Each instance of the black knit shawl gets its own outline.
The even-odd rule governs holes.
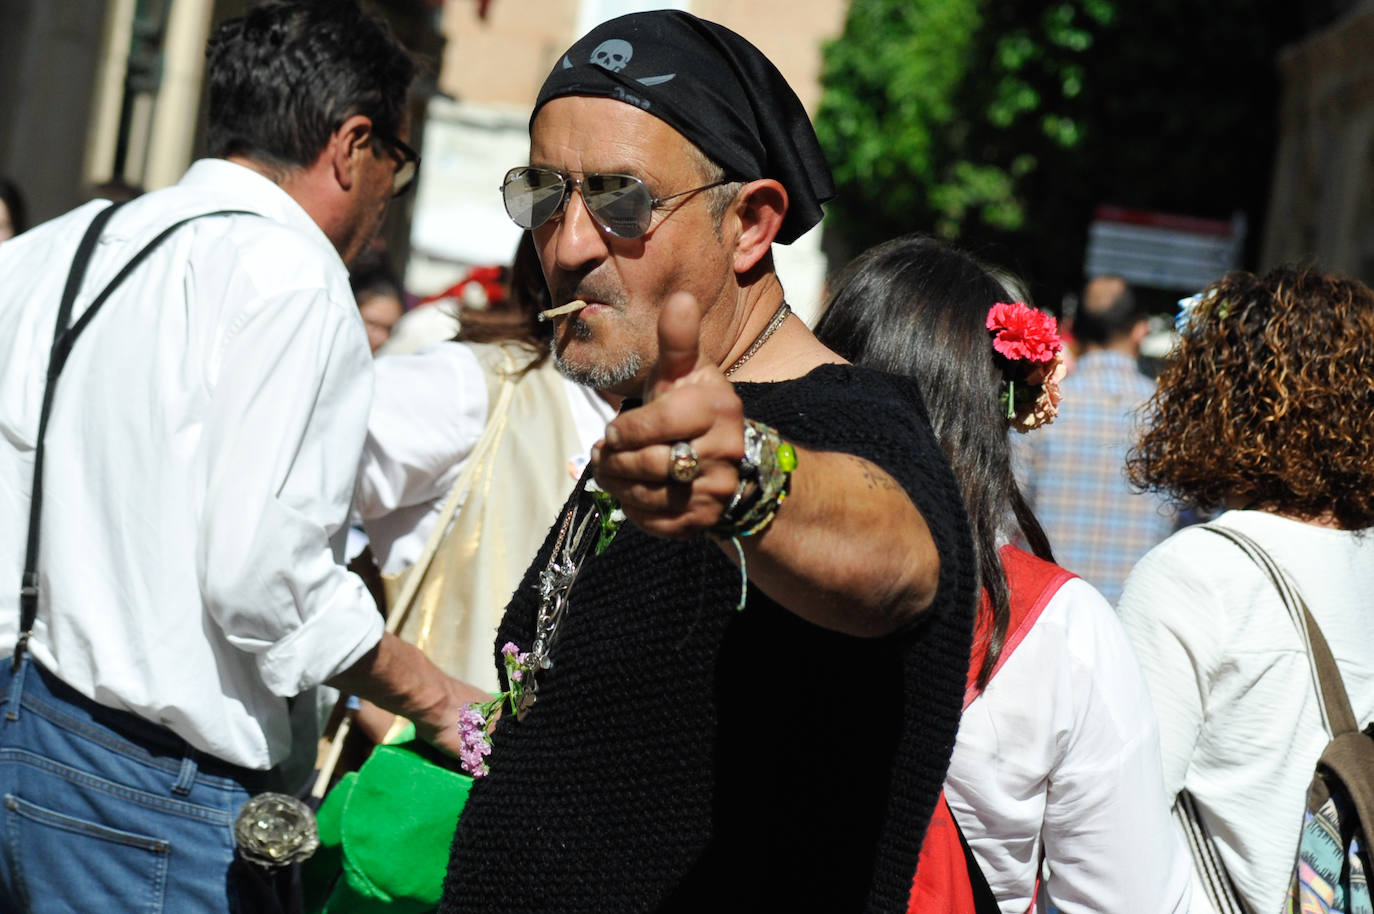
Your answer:
[[[882,639],[858,639],[810,625],[751,587],[746,610],[736,612],[740,575],[716,545],[701,537],[686,541],[656,540],[627,525],[606,552],[583,565],[535,706],[524,722],[505,717],[496,728],[490,775],[478,782],[459,821],[441,911],[904,911],[922,839],[951,756],[964,689],[974,604],[974,562],[960,496],[912,382],[853,366],[822,366],[798,381],[737,384],[747,415],[774,426],[799,445],[860,455],[891,473],[914,498],[942,556],[938,591],[932,609],[906,630]],[[552,549],[552,531],[507,610],[497,641],[529,648],[537,606],[536,578]]]

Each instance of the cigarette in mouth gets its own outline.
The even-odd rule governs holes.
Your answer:
[[[540,312],[539,317],[542,322],[549,319],[578,311],[585,307],[588,303],[582,300],[578,299],[561,306],[545,310]]]

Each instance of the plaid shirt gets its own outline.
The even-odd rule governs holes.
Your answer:
[[[1064,397],[1058,419],[1051,426],[1012,438],[1018,482],[1049,538],[1057,563],[1091,582],[1113,605],[1119,599],[1125,578],[1140,557],[1174,530],[1176,513],[1162,497],[1133,491],[1125,475],[1124,459],[1137,431],[1135,411],[1153,394],[1153,382],[1137,370],[1134,360],[1121,353],[1100,350],[1084,353],[1062,385]]]

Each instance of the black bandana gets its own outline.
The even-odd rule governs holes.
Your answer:
[[[726,179],[744,181],[767,178],[778,180],[788,192],[789,208],[776,240],[788,244],[821,220],[821,204],[835,196],[831,174],[803,105],[774,65],[751,43],[726,28],[679,11],[661,10],[622,16],[599,25],[573,45],[555,65],[539,93],[533,114],[551,99],[571,95],[613,98],[637,106],[670,125],[724,169]]]

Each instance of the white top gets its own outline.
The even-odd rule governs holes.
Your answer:
[[[1234,543],[1206,530],[1187,527],[1148,552],[1129,577],[1118,610],[1139,656],[1160,722],[1165,785],[1170,801],[1185,786],[1195,798],[1220,855],[1251,911],[1280,911],[1293,867],[1307,789],[1318,757],[1327,740],[1301,639],[1269,578]],[[1374,717],[1374,635],[1368,599],[1374,591],[1374,531],[1355,533],[1323,528],[1256,511],[1228,511],[1215,522],[1242,531],[1256,540],[1295,583],[1332,649],[1361,728]],[[1194,911],[1211,911],[1203,890],[1195,890]]]
[[[354,506],[364,522],[380,571],[391,575],[407,569],[419,556],[447,496],[484,430],[490,399],[483,371],[470,347],[450,340],[414,353],[376,359],[376,391]],[[572,479],[578,478],[588,459],[591,445],[600,439],[616,411],[591,389],[564,379],[567,404],[583,443],[580,452],[561,456]],[[555,518],[530,519],[551,524]]]
[[[1004,913],[1021,914],[1031,909],[1041,850],[1049,864],[1048,896],[1063,914],[1082,912],[1186,912],[1191,882],[1186,848],[1172,830],[1160,773],[1158,731],[1144,682],[1124,632],[1108,604],[1092,586],[1076,577],[1059,588],[1016,650],[963,714],[945,788],[948,803]]]
[[[81,693],[163,725],[215,757],[252,768],[268,768],[287,757],[292,737],[286,701],[353,664],[381,638],[381,617],[361,581],[337,563],[371,396],[372,360],[344,267],[326,236],[288,195],[264,177],[224,160],[196,162],[179,184],[132,201],[114,215],[93,255],[74,318],[150,238],[185,215],[242,208],[262,215],[211,217],[183,226],[128,278],[81,335],[61,377],[47,433],[39,618],[31,645],[35,659]],[[15,642],[36,431],[55,316],[76,244],[103,203],[93,203],[28,232],[0,251],[0,451],[0,647],[8,653]]]

